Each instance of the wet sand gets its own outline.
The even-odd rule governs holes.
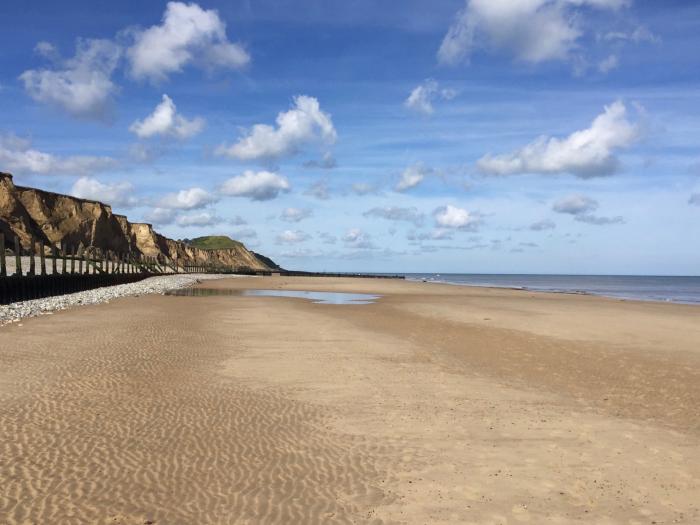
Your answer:
[[[123,299],[23,321],[0,329],[0,523],[201,524],[256,523],[562,523],[631,524],[700,522],[700,308],[589,297],[382,280],[291,278],[270,277],[212,281],[203,287],[317,290],[381,294],[378,303],[366,305],[325,305],[294,298],[227,296],[186,297],[150,296]]]

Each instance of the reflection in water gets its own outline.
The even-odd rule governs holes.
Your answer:
[[[306,291],[284,290],[269,290],[259,289],[243,290],[221,289],[199,288],[184,288],[167,291],[165,295],[190,296],[220,296],[224,295],[239,296],[287,297],[308,299],[315,303],[322,304],[333,304],[337,305],[346,304],[371,304],[381,296],[366,294],[331,292]]]

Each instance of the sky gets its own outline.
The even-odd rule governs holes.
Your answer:
[[[13,173],[17,184],[104,201],[133,222],[147,222],[172,239],[227,234],[288,268],[320,271],[700,275],[700,3],[696,1],[590,0],[244,0],[185,2],[74,0],[62,2],[4,0],[0,5],[3,33],[0,51],[0,171]]]

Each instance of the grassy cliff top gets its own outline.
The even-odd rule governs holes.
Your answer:
[[[204,237],[199,237],[189,240],[185,240],[186,243],[192,246],[200,249],[209,250],[237,248],[243,247],[243,244],[226,236],[202,236]]]

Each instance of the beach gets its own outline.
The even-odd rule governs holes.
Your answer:
[[[244,277],[208,281],[197,286],[222,290],[269,289],[379,294],[374,304],[317,304],[300,298],[227,295],[123,297],[106,304],[77,307],[0,327],[0,524],[53,523],[146,524],[318,523],[635,524],[700,522],[700,306],[628,301],[589,296],[471,287],[387,279]]]

